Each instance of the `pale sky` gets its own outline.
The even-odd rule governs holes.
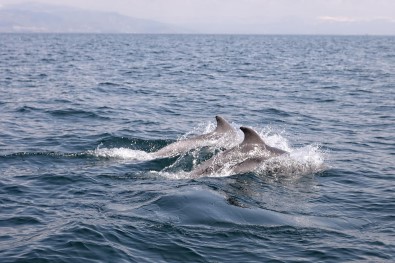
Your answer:
[[[14,4],[26,2],[40,2],[101,11],[111,11],[138,18],[144,18],[186,27],[191,27],[199,30],[231,32],[235,30],[241,31],[250,29],[251,31],[258,30],[264,25],[269,29],[288,31],[292,33],[327,33],[323,31],[339,30],[340,34],[342,30],[355,30],[355,33],[384,33],[395,34],[395,0],[107,0],[1,0],[0,5]]]

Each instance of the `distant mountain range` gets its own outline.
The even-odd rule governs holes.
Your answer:
[[[234,34],[318,34],[363,35],[367,34],[380,35],[395,35],[395,20],[388,18],[357,19],[350,17],[334,17],[330,16],[312,17],[300,17],[296,16],[279,18],[250,24],[242,20],[228,21],[207,21],[183,23],[182,25],[173,25],[147,19],[140,19],[118,14],[120,13],[87,10],[78,8],[38,3],[25,3],[0,7],[0,32],[23,33],[135,33],[157,34],[182,33]]]
[[[25,3],[27,4],[11,5],[0,8],[0,32],[14,32],[55,33],[59,32],[64,33],[190,33],[188,30],[167,24],[150,20],[140,19],[130,17],[111,12],[103,12],[86,10],[70,7],[33,3]]]

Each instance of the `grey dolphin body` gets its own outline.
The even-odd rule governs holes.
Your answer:
[[[154,157],[160,158],[169,157],[178,155],[196,148],[206,146],[213,145],[217,142],[222,139],[226,140],[230,140],[236,137],[236,132],[232,126],[223,118],[217,115],[216,118],[217,126],[215,130],[209,133],[186,139],[178,141],[166,146],[158,151],[151,153]]]
[[[287,153],[286,151],[267,145],[257,133],[250,128],[244,127],[240,127],[244,134],[244,139],[242,143],[228,150],[222,152],[201,164],[189,174],[192,178],[196,178],[206,176],[213,173],[217,173],[222,171],[225,169],[229,169],[232,174],[244,173],[254,171],[261,163],[270,158]]]

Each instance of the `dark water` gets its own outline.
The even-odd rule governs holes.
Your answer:
[[[373,262],[391,262],[395,256],[395,37],[273,36],[48,35],[16,35],[1,34],[0,42],[0,262],[326,262],[360,261]],[[219,149],[199,149],[174,158],[154,159],[147,154],[179,139],[214,129],[214,115],[223,115],[236,127],[243,125],[254,127],[270,144],[291,151],[291,157],[279,163],[276,170],[264,165],[259,171],[233,176],[215,175],[194,180],[183,175]]]

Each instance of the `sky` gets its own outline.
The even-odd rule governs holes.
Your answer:
[[[137,18],[149,19],[206,32],[223,33],[260,33],[301,33],[312,34],[329,33],[382,34],[395,34],[395,0],[0,0],[0,7],[9,4],[14,4],[26,2],[39,2],[76,7],[92,10],[115,12]]]

